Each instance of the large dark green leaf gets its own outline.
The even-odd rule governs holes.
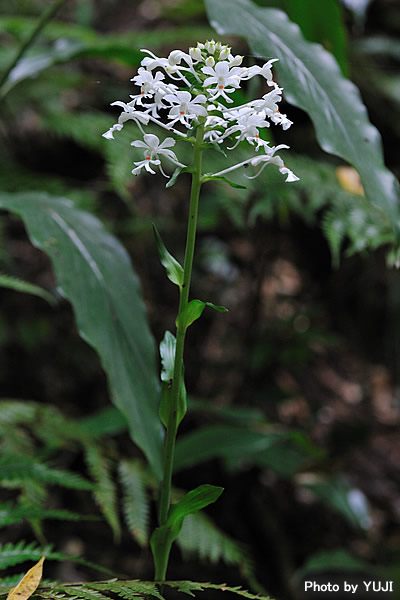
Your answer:
[[[297,0],[285,0],[284,4],[290,19],[299,25],[304,36],[307,40],[321,43],[333,54],[340,65],[344,75],[348,74],[347,48],[346,31],[344,24],[342,8],[337,0],[303,0],[300,2]]]
[[[305,41],[296,25],[290,22],[283,11],[258,7],[249,0],[205,0],[210,21],[219,34],[238,34],[246,38],[253,52],[263,58],[277,57],[280,61],[276,65],[280,83],[284,86],[286,99],[291,103],[305,110],[313,121],[319,143],[325,151],[340,157],[352,164],[359,172],[368,200],[384,212],[391,221],[397,240],[400,241],[400,186],[392,173],[386,169],[383,160],[380,135],[368,120],[366,109],[355,86],[341,75],[338,65],[330,54],[320,46]]]
[[[58,284],[66,298],[72,303],[81,336],[98,352],[109,379],[111,398],[128,420],[132,438],[146,455],[157,477],[161,475],[162,431],[158,416],[159,390],[154,345],[147,321],[138,281],[126,252],[117,240],[105,231],[100,222],[91,215],[75,208],[70,201],[40,193],[2,194],[0,196],[0,207],[19,214],[25,223],[32,243],[49,255],[53,263]]]

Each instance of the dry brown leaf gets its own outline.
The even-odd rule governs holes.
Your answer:
[[[24,576],[20,582],[15,587],[11,589],[7,597],[7,600],[26,600],[34,593],[38,586],[42,577],[43,565],[45,558],[44,555]]]
[[[349,192],[358,195],[363,196],[365,195],[363,187],[361,183],[360,177],[358,173],[355,169],[351,167],[342,166],[336,168],[336,175],[338,180],[340,184],[343,189]]]

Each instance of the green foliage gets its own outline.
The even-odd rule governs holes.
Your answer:
[[[187,303],[187,304],[177,318],[177,326],[186,329],[196,320],[201,316],[206,306],[212,308],[218,312],[226,312],[229,310],[222,306],[217,306],[210,302],[205,302],[195,299]]]
[[[155,363],[154,343],[148,326],[138,280],[132,269],[128,255],[118,241],[104,230],[99,221],[87,213],[78,210],[67,200],[40,194],[23,193],[14,195],[0,194],[0,206],[21,215],[33,243],[47,253],[52,260],[58,284],[74,307],[78,326],[82,337],[98,351],[109,379],[112,399],[128,420],[132,438],[145,452],[158,477],[161,472],[162,434],[158,416],[158,380]]]
[[[301,569],[296,572],[296,579],[299,579],[305,575],[315,573],[326,571],[327,572],[350,572],[348,571],[371,573],[371,565],[364,561],[354,556],[344,549],[336,549],[336,550],[320,552],[312,555],[307,561]]]
[[[171,505],[166,523],[155,529],[150,539],[150,544],[154,559],[156,578],[165,579],[165,575],[172,543],[178,536],[182,527],[185,516],[196,513],[203,508],[216,501],[222,493],[223,488],[207,484],[204,484],[187,493],[182,500],[177,503]]]
[[[116,482],[107,451],[108,445],[104,443],[104,439],[127,430],[126,421],[113,406],[81,420],[69,419],[53,407],[37,403],[13,400],[2,400],[0,404],[0,448],[3,454],[6,447],[21,455],[28,453],[36,464],[40,464],[40,456],[48,455],[54,464],[60,451],[66,446],[72,451],[84,453],[91,478],[90,489],[104,517],[113,530],[118,535],[118,513],[120,504],[127,529],[140,546],[147,547],[149,540],[151,505],[156,483],[154,477],[139,460],[119,460],[118,473],[122,491],[120,501],[116,497]],[[197,556],[200,560],[237,565],[252,587],[256,587],[252,567],[252,561],[246,548],[220,530],[212,520],[203,513],[187,514],[176,542],[186,558]],[[28,520],[32,526],[35,519],[38,523],[40,532],[42,521],[55,519],[82,520],[95,517],[72,513],[61,509],[47,508],[47,489],[54,481],[32,479],[25,473],[23,479],[16,479],[15,472],[13,481],[5,480],[4,484],[9,491],[15,490],[18,494],[15,502],[0,504],[0,527]],[[179,502],[183,496],[182,492],[173,491],[174,500]],[[42,550],[34,545],[36,555],[40,558]],[[21,552],[21,561],[31,559]],[[74,474],[67,473],[67,483],[72,479]],[[9,463],[7,452],[4,462]],[[57,483],[62,485],[62,479],[57,479]]]
[[[59,552],[53,552],[52,546],[40,546],[34,542],[27,543],[21,539],[18,543],[12,543],[0,544],[0,569],[5,569],[9,567],[29,561],[38,561],[44,554],[47,559],[61,561],[70,560],[106,573],[108,570],[83,559],[75,556]],[[0,588],[0,595],[9,593],[7,589],[4,593]]]
[[[172,384],[174,373],[174,367],[176,343],[176,338],[171,332],[166,331],[163,339],[160,344],[160,354],[162,367],[161,374],[161,398],[159,411],[160,419],[164,426],[167,427],[172,405],[171,402]],[[177,423],[179,424],[185,416],[187,409],[187,397],[184,379],[182,376],[181,384],[181,388],[178,401],[177,416]]]
[[[189,558],[193,558],[197,556],[202,560],[214,563],[221,561],[229,565],[236,565],[239,569],[243,577],[248,581],[252,588],[261,591],[259,584],[256,580],[254,574],[254,566],[248,550],[244,545],[231,538],[214,524],[204,512],[199,512],[195,514],[187,515],[183,523],[182,528],[176,540],[176,542],[182,552],[183,556]]]
[[[319,452],[311,445],[306,449],[292,431],[278,430],[275,426],[258,425],[254,428],[237,425],[218,424],[206,426],[184,436],[177,441],[174,467],[177,471],[214,458],[222,458],[231,469],[239,468],[250,463],[268,466],[281,474],[284,467],[284,474],[292,474],[306,465]],[[286,458],[289,462],[285,466],[285,451],[288,444],[293,454],[290,458]]]
[[[105,519],[110,526],[114,534],[114,538],[117,543],[120,539],[121,535],[121,530],[118,513],[117,500],[117,490],[112,475],[112,463],[103,453],[98,445],[92,444],[86,444],[85,453],[86,460],[90,474],[95,482],[94,496],[100,508]]]
[[[54,306],[55,302],[55,298],[45,290],[35,285],[12,276],[0,273],[0,287],[4,287],[12,290],[30,294],[38,296],[45,300],[50,304]]]
[[[318,476],[307,479],[302,483],[300,478],[301,485],[311,491],[313,495],[324,502],[328,506],[336,512],[342,515],[351,525],[361,529],[367,529],[370,525],[371,519],[368,504],[364,495],[360,490],[355,489],[342,477],[316,477]]]
[[[169,253],[164,244],[155,225],[153,223],[153,230],[157,248],[159,255],[161,263],[164,267],[166,271],[168,279],[173,283],[181,288],[182,288],[184,272],[183,273],[183,268],[179,262]]]
[[[31,520],[32,519],[38,519],[43,520],[47,519],[66,520],[70,520],[72,521],[85,519],[82,516],[67,510],[60,510],[42,509],[32,506],[13,506],[10,502],[0,505],[0,528],[12,524],[17,523],[25,519]]]
[[[284,0],[284,2],[289,18],[300,26],[302,33],[307,40],[323,44],[326,49],[332,53],[338,62],[344,75],[347,76],[349,72],[349,68],[347,56],[347,38],[346,31],[343,20],[343,13],[342,8],[336,0],[324,0],[324,3],[317,0],[303,0],[301,3],[296,0]]]
[[[41,464],[27,456],[22,457],[17,455],[3,454],[0,460],[0,481],[14,484],[21,484],[26,480],[30,480],[48,484],[56,484],[64,486],[68,488],[84,490],[92,490],[94,485],[78,474],[59,469],[55,469],[41,462]]]
[[[384,212],[391,222],[397,243],[400,231],[399,206],[400,186],[395,178],[384,166],[379,134],[367,119],[366,110],[360,99],[358,91],[353,84],[343,78],[332,56],[321,47],[307,42],[303,39],[297,27],[290,23],[283,12],[272,9],[261,9],[248,0],[219,0],[218,4],[211,0],[205,0],[210,21],[220,34],[239,34],[247,39],[252,50],[256,55],[265,58],[276,56],[281,58],[276,67],[288,101],[305,110],[313,121],[319,143],[325,151],[343,158],[355,167],[360,175],[367,197],[372,204]]]
[[[149,535],[150,501],[143,473],[143,468],[138,461],[128,461],[124,460],[119,463],[119,476],[123,491],[122,500],[123,511],[126,524],[130,533],[140,546],[145,547],[148,543]]]
[[[32,600],[46,600],[50,598],[56,600],[70,596],[77,600],[101,600],[115,598],[122,598],[126,600],[145,600],[149,598],[156,598],[160,600],[165,600],[165,596],[161,594],[156,583],[136,580],[118,580],[112,579],[108,581],[87,583],[40,585],[32,597]],[[230,587],[225,584],[214,584],[202,582],[184,581],[165,581],[165,586],[194,597],[196,592],[204,591],[209,589],[232,593],[251,600],[268,600],[266,596],[254,595],[239,587]],[[0,598],[5,598],[9,590],[7,587],[0,586]]]

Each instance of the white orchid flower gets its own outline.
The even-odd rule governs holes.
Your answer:
[[[138,70],[138,75],[137,75],[131,79],[135,84],[141,87],[141,93],[135,96],[131,96],[138,104],[142,104],[142,98],[151,96],[159,89],[162,82],[165,78],[164,74],[160,72],[157,72],[154,77],[151,72],[141,66]]]
[[[286,181],[294,181],[298,179],[275,153],[286,145],[272,147],[262,138],[260,129],[270,127],[271,122],[287,130],[293,122],[277,108],[282,99],[282,89],[272,80],[272,66],[277,59],[271,59],[262,65],[242,66],[243,56],[232,54],[230,47],[212,39],[189,49],[188,53],[174,49],[166,58],[156,56],[153,52],[146,50],[137,73],[131,80],[140,88],[140,93],[131,96],[131,102],[126,103],[119,101],[112,103],[123,108],[117,123],[102,135],[107,139],[113,139],[115,132],[120,131],[127,120],[133,120],[143,133],[144,139],[132,142],[133,146],[144,149],[144,159],[136,162],[132,172],[136,175],[144,170],[154,175],[158,167],[162,174],[167,177],[162,166],[163,157],[178,166],[184,167],[171,149],[176,143],[170,136],[161,142],[155,134],[145,134],[144,127],[151,122],[193,143],[193,133],[186,131],[201,124],[204,128],[203,141],[223,146],[227,139],[232,136],[234,140],[233,145],[225,149],[233,150],[242,142],[247,142],[250,148],[257,153],[247,160],[219,171],[216,175],[221,175],[249,165],[259,168],[254,178],[269,164],[275,164],[286,177]],[[230,95],[240,88],[241,83],[256,76],[262,76],[273,89],[261,98],[236,106]]]
[[[171,126],[178,121],[188,128],[191,126],[187,119],[191,120],[199,115],[203,116],[207,116],[207,110],[204,105],[206,102],[206,95],[199,95],[193,99],[190,93],[186,91],[181,91],[174,94],[168,94],[163,98],[169,103],[174,105],[171,109],[168,115],[168,119],[173,119],[170,124]]]
[[[175,139],[168,137],[160,144],[159,138],[153,134],[144,134],[144,141],[138,140],[131,142],[132,147],[144,148],[144,160],[142,161],[135,162],[136,168],[131,172],[135,175],[139,174],[139,173],[143,167],[148,171],[154,174],[149,165],[152,164],[159,166],[161,173],[166,177],[168,177],[163,170],[158,156],[163,156],[178,166],[184,167],[187,166],[179,162],[174,152],[168,148],[175,146]]]
[[[213,84],[217,86],[212,90],[208,90],[212,92],[212,96],[209,100],[214,100],[221,96],[230,103],[234,101],[225,94],[227,93],[231,93],[240,87],[240,79],[243,69],[239,67],[234,67],[230,68],[228,61],[224,61],[216,63],[215,67],[206,66],[201,69],[204,74],[209,75],[203,83],[203,87],[207,88]]]
[[[268,84],[274,85],[271,67],[274,62],[278,61],[278,59],[271,59],[261,67],[257,65],[247,68],[245,74],[243,74],[243,80],[247,80],[257,75],[260,75],[266,79]]]

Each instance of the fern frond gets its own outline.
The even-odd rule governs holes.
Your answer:
[[[230,592],[248,599],[255,600],[272,600],[266,596],[255,595],[243,589],[239,586],[233,587],[228,586],[225,584],[218,584],[188,581],[184,581],[166,581],[164,585],[177,589],[177,591],[183,592],[191,596],[195,596],[194,591],[203,591],[209,589],[218,590],[224,592]]]
[[[25,480],[30,480],[53,484],[57,484],[69,488],[85,490],[93,490],[93,484],[77,474],[64,470],[52,468],[43,463],[39,463],[26,457],[22,458],[17,455],[3,455],[0,460],[0,480],[21,483]]]
[[[34,542],[26,543],[23,539],[15,544],[13,543],[0,544],[0,569],[5,569],[11,566],[22,563],[26,561],[38,561],[42,556],[46,556],[47,560],[65,561],[65,560],[72,561],[103,573],[110,574],[110,570],[97,564],[75,555],[71,555],[60,552],[54,552],[51,545],[41,546]],[[4,592],[1,589],[0,595]]]
[[[66,510],[44,509],[31,505],[27,506],[12,506],[10,503],[0,505],[0,527],[2,527],[15,523],[25,519],[36,519],[43,520],[47,519],[62,520],[77,520],[92,519],[95,517],[86,517]]]
[[[72,600],[72,598],[80,599],[89,600],[108,600],[107,596],[104,595],[99,591],[94,588],[90,588],[87,586],[58,586],[58,590],[63,591],[69,596],[68,600]]]
[[[254,564],[249,552],[245,545],[233,539],[217,527],[213,521],[204,513],[200,512],[186,516],[180,533],[176,541],[184,557],[189,558],[197,555],[201,560],[208,560],[213,563],[222,561],[229,565],[236,565],[239,569],[242,575],[253,589],[262,592],[264,591],[256,579],[254,572]]]
[[[116,486],[112,477],[112,465],[110,460],[104,456],[97,445],[93,444],[86,444],[85,451],[86,460],[89,472],[95,483],[94,490],[93,489],[95,499],[114,534],[114,538],[119,541],[121,533],[118,513],[117,496]]]
[[[0,569],[4,569],[29,560],[38,560],[46,553],[46,549],[40,548],[35,542],[27,543],[25,541],[21,541],[15,544],[9,543],[4,545],[0,543]]]
[[[1,428],[7,430],[5,429],[18,423],[29,423],[34,419],[38,405],[40,404],[32,402],[28,402],[23,400],[4,399],[0,401],[0,420]]]
[[[146,546],[148,542],[149,534],[149,517],[150,503],[142,473],[142,469],[137,461],[122,461],[119,465],[119,476],[123,491],[122,503],[124,516],[130,532],[139,545]]]
[[[56,299],[48,292],[42,288],[36,285],[30,283],[18,278],[0,272],[0,287],[4,287],[16,291],[26,293],[37,296],[47,301],[49,304],[54,306],[56,303]]]
[[[166,600],[158,589],[157,583],[137,580],[130,580],[126,581],[113,579],[109,581],[77,584],[67,584],[41,585],[36,591],[33,597],[34,600],[65,600],[114,600],[121,597],[125,600],[147,600],[152,597],[161,600]],[[266,596],[255,595],[238,586],[232,587],[225,584],[216,584],[204,582],[182,581],[165,581],[162,585],[194,597],[196,592],[204,591],[209,589],[232,593],[250,600],[272,600]],[[9,590],[1,585],[0,590],[0,600],[4,598]]]
[[[129,580],[127,581],[119,581],[94,584],[89,584],[90,587],[105,592],[111,592],[126,600],[135,600],[139,595],[142,599],[151,596],[160,600],[164,600],[163,596],[159,593],[156,583],[137,580]]]

